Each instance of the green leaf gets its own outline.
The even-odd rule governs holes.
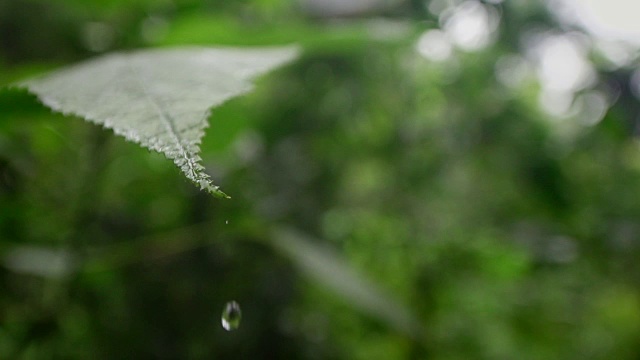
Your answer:
[[[272,232],[271,245],[289,258],[302,270],[312,278],[343,299],[351,305],[414,339],[419,339],[424,336],[424,330],[414,314],[399,302],[353,269],[339,254],[329,248],[320,246],[318,242],[301,233],[289,228],[279,228]]]
[[[295,58],[298,52],[295,47],[261,48],[260,49],[186,47],[180,48],[148,50],[111,54],[54,72],[44,77],[32,79],[17,84],[33,93],[47,106],[66,115],[75,115],[110,129],[122,136],[149,149],[163,153],[179,167],[187,178],[203,189],[218,197],[229,197],[213,184],[200,163],[199,146],[206,127],[210,109],[233,97],[246,93],[252,89],[252,79]]]

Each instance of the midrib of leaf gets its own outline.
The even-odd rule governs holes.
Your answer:
[[[132,78],[138,86],[146,101],[153,107],[168,133],[176,146],[177,156],[171,158],[176,163],[189,179],[199,185],[201,189],[205,190],[218,197],[231,198],[220,190],[218,186],[213,185],[208,175],[203,172],[203,167],[198,165],[192,152],[186,149],[183,143],[183,139],[177,131],[174,118],[166,108],[160,103],[156,99],[146,85],[146,81],[133,65],[131,60],[130,64],[125,62],[126,70],[131,73]],[[184,170],[186,165],[187,171]]]

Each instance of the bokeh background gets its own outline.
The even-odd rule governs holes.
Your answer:
[[[260,79],[255,92],[214,109],[202,148],[205,167],[232,200],[215,200],[185,180],[171,162],[84,121],[51,113],[25,92],[5,90],[0,93],[0,359],[638,359],[640,355],[640,151],[638,144],[640,79],[638,56],[640,37],[632,1],[420,0],[94,0],[0,0],[0,86],[111,51],[190,44],[235,46],[298,44],[305,50],[299,60]],[[239,329],[227,333],[220,324],[221,309],[232,299],[242,306],[243,318]]]

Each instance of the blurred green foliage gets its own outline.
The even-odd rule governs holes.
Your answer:
[[[419,55],[414,46],[422,32],[438,26],[438,18],[420,1],[393,1],[389,6],[339,18],[310,11],[303,1],[123,0],[0,0],[0,85],[109,51],[183,44],[232,45],[302,44],[306,54],[296,63],[261,80],[256,92],[214,109],[203,145],[203,157],[211,174],[234,199],[227,201],[214,200],[187,182],[169,161],[85,122],[50,113],[26,93],[1,90],[0,107],[0,359],[220,358],[289,359],[636,359],[640,354],[640,247],[640,152],[634,135],[639,107],[628,85],[633,67],[610,68],[593,57],[598,81],[583,90],[602,89],[612,100],[602,120],[586,126],[581,112],[559,119],[540,110],[537,95],[541,86],[532,78],[512,88],[499,81],[495,67],[508,56],[525,56],[528,49],[521,43],[532,28],[559,34],[569,31],[539,3],[526,1],[488,2],[484,6],[500,15],[493,42],[474,52],[457,51],[446,61],[430,61]],[[336,290],[297,270],[304,252],[282,251],[272,239],[281,225],[305,233],[320,248],[328,247],[405,307],[421,329],[407,332]],[[220,324],[221,310],[231,299],[241,304],[243,319],[239,330],[225,333]]]

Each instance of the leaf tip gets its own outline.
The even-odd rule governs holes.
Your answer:
[[[201,179],[197,182],[200,187],[200,189],[205,191],[217,198],[226,199],[231,199],[231,197],[222,191],[220,190],[219,186],[214,185],[207,179]]]
[[[214,197],[224,199],[231,199],[231,196],[228,195],[220,190],[216,189],[212,191],[209,191]]]

